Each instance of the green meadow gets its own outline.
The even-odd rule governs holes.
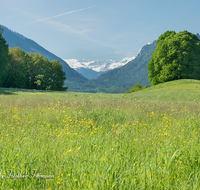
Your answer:
[[[154,86],[147,89],[129,94],[118,94],[59,92],[0,88],[0,190],[38,189],[52,190],[59,189],[103,189],[173,189],[200,189],[200,140],[199,136],[200,128],[200,81],[194,80],[178,80]]]

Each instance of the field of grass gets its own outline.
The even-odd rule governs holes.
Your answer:
[[[199,136],[200,126],[200,82],[195,80],[180,80],[162,84],[130,94],[98,94],[65,92],[49,92],[32,90],[6,89],[0,88],[0,189],[49,189],[118,189],[200,189],[200,140]]]

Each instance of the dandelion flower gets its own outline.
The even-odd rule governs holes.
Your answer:
[[[105,161],[105,158],[101,158],[102,161]]]

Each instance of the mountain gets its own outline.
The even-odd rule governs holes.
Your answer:
[[[79,67],[75,69],[75,70],[81,74],[88,79],[89,79],[89,80],[98,78],[98,77],[105,72],[102,71],[98,72],[91,69],[90,68]]]
[[[64,59],[69,65],[71,67],[87,78],[90,79],[95,79],[99,77],[102,74],[113,69],[120,67],[126,64],[130,61],[134,59],[136,57],[130,57],[132,58],[126,57],[119,61],[113,60],[112,59],[106,60],[94,60],[78,59],[80,60],[74,59]]]
[[[22,49],[27,53],[31,52],[40,54],[47,58],[51,61],[53,60],[57,60],[62,64],[63,70],[66,74],[67,81],[73,79],[77,81],[79,81],[83,82],[88,80],[80,74],[69,66],[64,60],[58,57],[52,53],[42,47],[38,44],[32,40],[27,38],[22,35],[12,31],[6,27],[2,25],[0,25],[0,26],[3,30],[3,36],[7,42],[8,46],[13,48],[14,47],[18,46]]]
[[[198,32],[196,35],[199,39],[200,41],[200,36]]]
[[[64,59],[69,65],[71,67],[75,69],[82,67],[84,68],[88,68],[98,72],[103,72],[107,71],[120,67],[124,65],[135,58],[136,57],[126,57],[119,61],[114,60],[110,59],[106,60],[94,60],[78,59],[80,60],[74,59]]]
[[[150,85],[148,78],[148,76],[147,65],[151,58],[151,54],[155,51],[156,43],[156,41],[155,40],[152,44],[148,44],[143,47],[140,52],[135,59],[129,62],[125,65],[119,68],[117,68],[99,76],[97,79],[98,82],[102,82],[120,86],[125,85],[123,86],[131,87],[138,83],[142,85]]]

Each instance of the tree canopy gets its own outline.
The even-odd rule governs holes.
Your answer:
[[[164,34],[160,35],[157,41],[155,52],[152,55],[152,57],[147,66],[148,70],[149,80],[152,86],[153,85],[160,83],[177,79],[200,79],[200,42],[197,36],[187,31],[184,31],[177,33],[174,31],[166,31]]]
[[[8,56],[8,45],[7,45],[5,40],[2,35],[3,30],[0,27],[0,86],[1,86],[6,75],[7,70],[5,69],[7,69],[7,65],[9,61]]]

